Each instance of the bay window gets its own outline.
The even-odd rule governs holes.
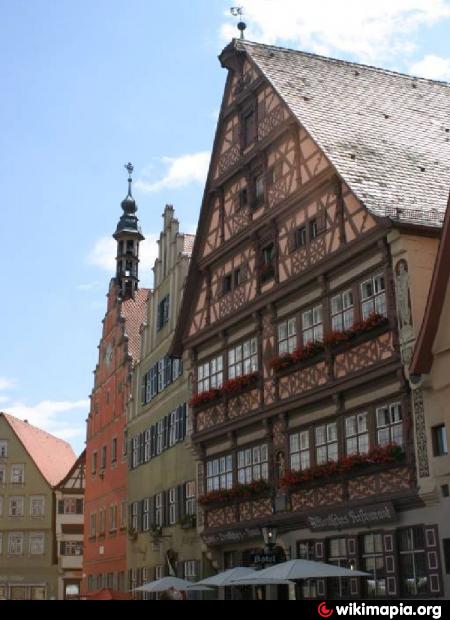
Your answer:
[[[303,471],[309,469],[311,464],[310,457],[310,435],[309,431],[303,431],[290,437],[290,466],[293,471]]]
[[[362,318],[365,320],[372,314],[376,313],[382,316],[387,316],[386,288],[384,275],[377,275],[361,284],[361,304]]]
[[[207,492],[229,489],[233,489],[233,464],[231,454],[223,457],[211,460],[207,462],[207,473],[206,477],[207,481]]]
[[[400,446],[404,446],[403,417],[402,408],[400,403],[396,403],[376,409],[377,428],[378,444],[382,446],[393,444]]]
[[[323,338],[323,310],[321,305],[320,305],[302,314],[302,320],[303,342],[304,346],[308,344],[321,341]]]
[[[353,292],[349,290],[331,298],[331,314],[332,330],[334,331],[341,332],[350,329],[354,323],[354,309]]]
[[[269,475],[268,468],[268,445],[263,445],[252,448],[245,449],[238,452],[238,482],[241,484],[249,484],[256,481],[263,480],[268,480]]]
[[[316,461],[317,465],[327,464],[329,462],[337,462],[338,458],[337,426],[337,423],[333,423],[317,427],[316,427],[315,432],[316,454]]]
[[[297,346],[297,318],[293,318],[286,321],[284,321],[278,325],[278,351],[280,355],[292,353],[296,350]]]
[[[223,383],[223,356],[221,355],[205,363],[200,364],[198,368],[198,376],[197,389],[198,393],[206,392],[212,389],[218,389],[222,387]]]
[[[359,455],[366,455],[369,451],[368,413],[362,413],[346,418],[345,423],[347,456]]]
[[[257,338],[255,337],[230,349],[228,353],[228,373],[229,379],[234,379],[242,376],[251,374],[258,371],[258,353]]]

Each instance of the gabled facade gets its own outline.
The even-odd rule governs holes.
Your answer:
[[[128,508],[129,519],[128,558],[129,582],[130,591],[144,583],[171,575],[194,580],[201,576],[201,545],[196,529],[196,464],[188,442],[189,430],[188,426],[189,400],[188,376],[183,369],[183,359],[171,357],[169,353],[179,312],[194,239],[193,235],[181,234],[172,206],[166,206],[163,216],[164,227],[159,240],[159,254],[154,267],[155,285],[149,299],[145,324],[141,331],[142,344],[140,361],[134,373],[133,400],[129,402],[127,433],[129,441]]]
[[[29,424],[1,412],[0,420],[0,600],[55,600],[58,596],[58,576],[57,549],[55,533],[55,496],[53,488],[75,463],[76,456],[68,444]]]
[[[58,564],[58,600],[79,600],[81,591],[83,556],[84,522],[84,500],[86,455],[84,450],[72,468],[55,489],[55,508],[56,540]]]
[[[128,194],[122,204],[123,213],[114,236],[117,242],[117,272],[109,287],[106,316],[103,321],[103,332],[99,347],[99,361],[95,371],[95,381],[91,399],[91,408],[87,422],[85,506],[83,573],[82,593],[86,594],[104,588],[125,591],[126,585],[127,519],[127,468],[126,407],[132,391],[131,381],[132,371],[140,356],[140,326],[144,322],[149,291],[138,287],[139,244],[142,238],[136,215],[137,208],[131,193],[131,177]],[[133,168],[129,165],[130,175]]]
[[[263,546],[261,528],[269,522],[280,527],[278,557],[301,557],[361,568],[374,576],[364,584],[357,579],[320,581],[305,586],[305,597],[338,598],[441,596],[444,590],[436,513],[425,510],[417,489],[413,417],[402,357],[406,317],[399,313],[400,248],[393,260],[393,240],[406,237],[415,260],[409,268],[412,279],[423,278],[422,297],[426,296],[446,205],[439,193],[443,173],[450,170],[450,151],[443,126],[437,127],[437,117],[446,125],[450,86],[349,63],[237,40],[220,56],[228,76],[181,316],[172,351],[187,350],[194,385],[193,442],[202,460],[199,479],[200,527],[209,557],[223,568],[254,563]],[[427,206],[417,205],[417,184],[420,179]],[[425,113],[431,116],[427,136],[419,119]],[[425,304],[419,299],[415,309],[420,320]]]

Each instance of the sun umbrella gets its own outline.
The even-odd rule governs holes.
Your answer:
[[[246,577],[233,581],[233,585],[261,585],[265,583],[269,585],[277,581],[281,583],[317,578],[348,577],[366,577],[370,576],[369,574],[354,570],[347,569],[327,564],[304,560],[291,560],[291,561],[276,565]]]
[[[236,584],[230,582],[234,579],[238,579],[250,576],[257,572],[253,569],[249,568],[236,567],[200,581],[197,585],[207,586],[212,587],[224,587],[235,586]]]
[[[199,586],[192,582],[173,577],[166,577],[156,581],[148,583],[135,589],[136,592],[150,592],[155,593],[164,592],[172,589],[180,591],[185,591],[189,590],[192,591],[199,590],[201,591],[210,589],[204,586]]]
[[[109,589],[103,589],[101,590],[83,595],[83,597],[93,600],[132,600],[132,596],[128,593],[119,592]]]

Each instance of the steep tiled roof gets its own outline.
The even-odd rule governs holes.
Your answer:
[[[184,234],[184,241],[183,254],[190,256],[192,255],[193,248],[195,239],[195,235],[189,234]]]
[[[417,224],[440,226],[444,218],[450,173],[450,84],[413,77],[389,71],[287,49],[244,41],[236,40],[231,44],[248,54],[311,136],[323,150],[332,164],[362,202],[374,215],[390,217],[394,220]]]
[[[128,338],[128,352],[134,362],[139,361],[141,345],[140,328],[144,322],[146,317],[147,302],[149,297],[150,289],[139,289],[136,293],[134,298],[130,298],[122,303],[121,315],[125,320],[125,333]]]
[[[64,441],[51,435],[44,431],[14,417],[7,414],[2,413],[2,415],[13,430],[43,476],[52,487],[56,486],[64,477],[76,461],[77,457],[70,445]]]

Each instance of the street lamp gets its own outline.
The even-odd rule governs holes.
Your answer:
[[[262,528],[262,533],[265,545],[268,550],[272,551],[276,545],[277,541],[278,529],[276,526],[268,525]]]

